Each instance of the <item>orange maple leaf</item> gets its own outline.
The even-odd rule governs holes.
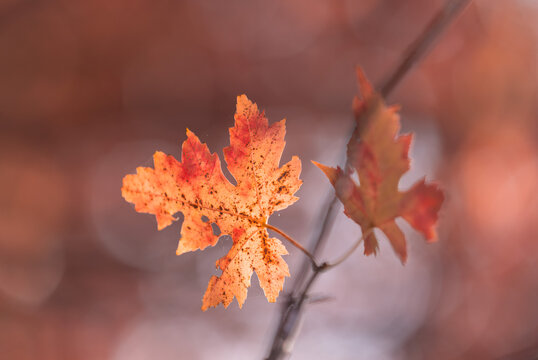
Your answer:
[[[438,217],[438,212],[444,199],[443,194],[436,185],[426,184],[424,179],[419,181],[407,191],[399,192],[398,186],[401,176],[409,170],[410,164],[408,153],[412,138],[411,134],[398,136],[400,125],[396,107],[387,107],[380,95],[376,93],[360,69],[357,69],[358,82],[363,99],[355,98],[353,105],[357,126],[348,144],[347,154],[349,167],[344,172],[340,167],[333,168],[314,162],[327,176],[335,189],[336,195],[344,205],[346,215],[359,224],[365,237],[364,242],[364,254],[377,254],[378,242],[372,229],[377,227],[384,232],[401,261],[405,263],[407,258],[406,241],[403,233],[395,223],[395,218],[401,216],[411,225],[425,236],[428,241],[432,242],[436,240],[435,228]],[[358,175],[360,186],[355,183],[351,176],[354,169]]]
[[[283,287],[284,278],[289,276],[288,266],[282,258],[287,252],[284,246],[278,239],[269,237],[266,226],[268,218],[273,212],[284,209],[299,199],[293,195],[303,183],[299,178],[301,167],[300,159],[295,156],[286,164],[279,168],[280,159],[285,145],[285,120],[269,125],[266,117],[245,95],[237,96],[237,103],[234,127],[230,128],[230,145],[224,149],[224,157],[230,172],[238,184],[231,184],[223,174],[218,154],[210,154],[208,147],[187,129],[187,139],[182,146],[182,162],[178,161],[173,157],[157,151],[154,155],[154,168],[138,167],[137,174],[124,176],[122,194],[127,201],[135,204],[135,211],[155,214],[159,231],[176,220],[173,215],[182,211],[184,218],[177,254],[203,249],[210,245],[214,246],[222,235],[230,235],[234,242],[227,255],[217,261],[215,265],[223,271],[220,276],[212,276],[203,299],[203,310],[221,303],[226,307],[236,298],[241,308],[245,300],[253,271],[257,274],[261,286],[268,300],[274,303]],[[221,230],[221,236],[213,234],[211,223],[215,223]]]

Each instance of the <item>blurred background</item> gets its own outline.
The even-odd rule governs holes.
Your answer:
[[[232,242],[223,238],[215,248],[175,257],[181,221],[158,233],[154,216],[138,213],[120,197],[121,178],[139,165],[152,166],[152,153],[158,149],[178,157],[187,126],[221,156],[233,120],[236,95],[245,93],[265,111],[271,122],[287,118],[287,145],[282,161],[298,154],[304,163],[299,203],[271,217],[271,222],[307,246],[320,222],[320,207],[331,188],[322,173],[309,162],[338,163],[352,123],[351,99],[357,93],[353,67],[359,63],[376,85],[382,82],[443,2],[438,0],[224,1],[190,0],[0,0],[0,359],[132,359],[260,359],[267,354],[281,306],[267,303],[255,277],[245,305],[201,311],[201,300],[217,259],[227,252]],[[423,175],[442,184],[447,198],[441,214],[438,243],[428,244],[404,222],[400,222],[408,237],[409,261],[403,268],[386,241],[381,241],[381,255],[365,258],[359,251],[340,267],[322,276],[312,291],[332,299],[308,306],[292,359],[525,359],[538,357],[538,100],[538,3],[534,0],[475,0],[438,41],[428,56],[405,77],[387,100],[402,105],[402,130],[417,133],[412,148],[412,170],[402,178],[401,187],[406,188]],[[360,236],[359,227],[341,214],[321,258],[332,260]],[[286,281],[284,291],[289,291],[304,256],[287,244],[292,277]]]

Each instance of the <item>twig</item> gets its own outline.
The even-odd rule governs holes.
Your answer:
[[[266,360],[275,360],[279,359],[286,353],[284,349],[292,346],[285,346],[294,331],[297,321],[301,315],[301,311],[306,298],[311,287],[318,276],[322,272],[326,269],[327,265],[325,262],[322,266],[315,267],[310,277],[300,294],[297,298],[291,298],[284,310],[283,316],[279,324],[271,349],[270,353]]]
[[[472,0],[453,0],[447,2],[443,8],[433,17],[424,30],[414,42],[410,45],[406,54],[400,63],[390,75],[380,88],[380,92],[383,97],[387,97],[410,69],[414,65],[424,56],[432,44],[454,19]]]
[[[294,324],[301,314],[300,311],[308,296],[308,292],[319,274],[339,265],[347,259],[359,246],[363,241],[374,229],[370,229],[364,233],[359,240],[354,243],[352,247],[343,254],[335,261],[331,263],[326,262],[319,266],[314,265],[313,271],[311,275],[299,296],[295,298],[297,301],[291,301],[288,305],[288,311],[285,312],[284,317],[284,321],[281,321],[277,333],[282,335],[274,339],[273,345],[270,354],[267,359],[268,360],[278,359],[282,355],[285,343],[289,338],[294,329]],[[293,326],[285,326],[290,324]],[[294,309],[298,309],[295,312]]]
[[[327,264],[326,269],[327,270],[329,269],[337,266],[344,262],[360,245],[364,240],[373,231],[373,227],[364,233],[359,240],[354,243],[346,252],[335,261]]]
[[[318,233],[314,237],[315,241],[310,252],[316,257],[323,247],[324,243],[328,237],[328,235],[331,231],[334,223],[334,219],[337,215],[337,211],[340,203],[336,196],[329,194],[328,195],[322,207],[322,212],[319,217],[324,219]],[[293,294],[300,289],[299,284],[302,284],[306,277],[310,269],[309,262],[303,262],[294,280],[294,284],[291,296],[298,296],[298,294]]]
[[[401,61],[380,88],[382,97],[387,97],[410,69],[422,58],[433,43],[455,18],[473,0],[448,0],[409,47]],[[300,278],[294,284],[294,290],[282,309],[279,325],[274,336],[268,360],[275,360],[282,359],[286,354],[284,346],[294,330],[302,312],[304,301],[310,288],[319,274],[328,268],[329,264],[325,263],[319,267],[315,266],[312,275],[308,279],[299,296],[292,295],[300,288],[307,270],[307,263],[303,263]],[[317,253],[325,241],[333,225],[338,205],[337,197],[329,198],[322,210],[320,231],[316,234],[315,239],[312,243],[312,259]],[[352,249],[351,253],[361,244],[357,242]],[[347,256],[340,261],[346,260]]]
[[[300,250],[308,257],[311,262],[313,267],[315,268],[319,267],[317,262],[314,256],[306,249],[283,231],[280,229],[269,224],[263,222],[263,226],[274,231],[279,234],[292,244],[294,246]]]

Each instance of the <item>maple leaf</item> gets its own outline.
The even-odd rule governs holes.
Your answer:
[[[269,237],[265,224],[273,212],[284,209],[299,199],[293,195],[303,183],[299,178],[301,167],[300,159],[295,156],[286,164],[279,168],[280,159],[285,145],[285,120],[269,125],[266,117],[245,95],[237,96],[237,103],[234,127],[230,128],[230,146],[224,148],[224,157],[230,172],[238,185],[233,185],[223,174],[218,155],[209,151],[191,131],[187,130],[187,139],[182,146],[182,162],[178,161],[173,157],[157,151],[154,155],[154,168],[139,167],[136,174],[124,176],[122,194],[127,201],[135,204],[135,211],[155,214],[159,231],[176,220],[173,215],[181,211],[184,216],[177,254],[203,249],[210,245],[214,246],[221,235],[230,235],[234,243],[227,255],[216,262],[216,267],[222,270],[221,276],[212,276],[203,299],[202,310],[222,304],[227,308],[235,296],[241,308],[245,300],[254,270],[269,302],[275,302],[289,272],[288,267],[282,256],[288,253],[279,239]],[[221,232],[218,236],[213,233],[212,222],[219,226]]]
[[[399,259],[405,264],[407,258],[406,241],[403,233],[394,221],[398,217],[403,217],[410,225],[423,234],[430,243],[436,240],[435,228],[438,217],[438,212],[444,199],[443,193],[436,185],[426,184],[424,178],[403,193],[398,190],[398,184],[402,175],[409,170],[410,164],[408,153],[412,138],[411,134],[398,136],[400,125],[396,107],[387,107],[380,95],[376,93],[360,69],[358,67],[357,74],[362,100],[355,96],[353,105],[357,126],[348,144],[347,152],[348,166],[345,172],[340,167],[334,168],[314,162],[327,176],[335,189],[336,195],[344,205],[346,215],[360,225],[364,238],[364,255],[377,254],[378,242],[372,229],[377,227],[385,233]],[[353,170],[357,172],[360,185],[356,184],[352,177]]]

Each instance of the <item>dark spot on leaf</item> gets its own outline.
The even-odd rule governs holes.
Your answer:
[[[278,178],[278,179],[276,180],[280,182],[281,180],[289,175],[289,170],[287,170],[281,174]]]

